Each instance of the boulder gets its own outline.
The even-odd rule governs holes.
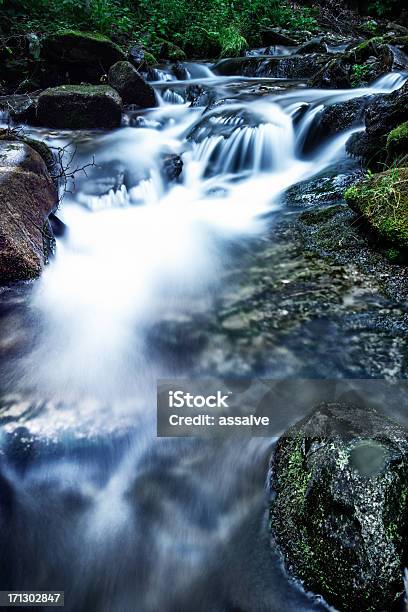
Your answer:
[[[367,406],[340,402],[322,404],[312,413],[289,429],[278,442],[273,460],[271,485],[276,494],[271,506],[270,517],[273,540],[278,544],[284,556],[287,568],[303,581],[305,587],[324,596],[328,603],[343,611],[370,610],[390,610],[403,592],[403,568],[407,561],[406,531],[408,527],[408,515],[406,511],[408,496],[408,431]]]
[[[265,46],[273,46],[277,45],[288,46],[296,46],[297,42],[292,38],[286,34],[277,29],[273,29],[269,28],[262,31],[261,36],[262,44]]]
[[[344,195],[349,206],[357,212],[377,235],[382,242],[388,243],[402,250],[408,250],[408,168],[393,168],[384,172],[371,175],[355,185],[348,188]]]
[[[304,43],[297,49],[296,54],[298,55],[314,53],[327,53],[328,49],[327,44],[320,38],[314,38]]]
[[[0,145],[0,283],[18,280],[27,280],[39,276],[47,259],[53,238],[48,219],[48,215],[54,210],[58,202],[58,192],[41,156],[26,143],[1,140]]]
[[[309,78],[316,74],[322,65],[328,61],[326,55],[312,54],[308,55],[300,55],[277,57],[272,57],[268,55],[232,58],[219,61],[214,67],[214,71],[219,74],[227,76],[243,75],[246,76],[297,79],[302,79]]]
[[[173,43],[169,41],[163,39],[159,39],[157,53],[157,57],[160,59],[175,61],[183,61],[187,59],[186,53],[179,47]]]
[[[39,95],[37,113],[37,124],[60,129],[82,129],[101,128],[112,129],[120,126],[121,118],[122,101],[118,93],[111,87],[104,85],[96,86],[64,85],[59,87],[47,89]]]
[[[64,78],[64,82],[79,83],[83,82],[98,83],[103,75],[107,73],[109,69],[114,63],[127,58],[120,48],[107,37],[97,33],[90,33],[71,30],[65,30],[49,36],[42,41],[42,56],[52,68],[52,71],[57,73]]]
[[[176,62],[176,63],[172,65],[171,70],[173,74],[176,78],[178,80],[188,80],[189,78],[189,73],[186,67],[179,61]]]
[[[389,94],[375,96],[368,105],[365,111],[365,122],[366,130],[362,133],[357,133],[352,136],[347,143],[346,148],[349,154],[362,159],[365,164],[371,167],[375,167],[385,161],[387,156],[387,137],[390,132],[401,124],[408,120],[408,81],[401,88]]]
[[[156,96],[153,88],[149,85],[132,65],[132,64],[126,61],[122,61],[114,64],[110,69],[108,75],[108,82],[120,95],[124,104],[134,104],[145,108],[157,106]]]

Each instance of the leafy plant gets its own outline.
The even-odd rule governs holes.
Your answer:
[[[368,64],[355,64],[352,66],[351,77],[351,83],[353,87],[359,87],[366,84],[368,81],[371,68]]]

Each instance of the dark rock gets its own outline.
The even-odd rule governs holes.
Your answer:
[[[186,67],[179,61],[177,61],[171,68],[171,70],[176,79],[181,80],[188,80],[190,75]]]
[[[164,179],[169,182],[174,181],[179,177],[182,171],[183,167],[183,163],[182,159],[179,155],[175,154],[167,154],[162,156],[162,164],[161,168]]]
[[[389,43],[397,40],[377,37],[360,44],[343,54],[330,60],[311,80],[311,86],[315,87],[338,88],[344,88],[364,86],[373,81],[383,74],[392,70],[400,70],[407,67],[407,60],[399,48]]]
[[[56,206],[58,201],[58,193],[41,156],[25,143],[1,140],[0,145],[0,282],[30,279],[39,276],[46,261],[49,241],[52,236],[48,221],[48,216]]]
[[[34,124],[36,119],[36,112],[38,96],[34,95],[17,95],[13,96],[8,96],[0,99],[0,110],[8,111],[14,123],[21,123]]]
[[[56,238],[62,237],[66,234],[67,228],[67,227],[64,222],[59,219],[54,213],[49,214],[49,219],[50,223],[53,233]]]
[[[135,104],[141,107],[153,107],[157,105],[154,89],[144,80],[130,62],[122,61],[114,64],[110,69],[108,75],[108,82],[120,95],[125,104]]]
[[[297,55],[313,53],[327,53],[328,49],[327,44],[320,38],[315,38],[306,42],[300,46],[296,52]]]
[[[263,46],[275,45],[292,46],[296,46],[296,41],[292,38],[284,33],[283,33],[276,29],[266,29],[261,32],[261,38]]]
[[[327,106],[317,115],[308,132],[303,143],[301,143],[301,152],[306,153],[314,149],[317,145],[336,134],[363,123],[365,111],[368,105],[376,96],[364,96],[357,98],[348,100]]]
[[[377,95],[368,105],[365,112],[365,123],[366,129],[364,133],[358,133],[353,135],[347,143],[346,147],[349,154],[362,158],[364,163],[373,167],[384,161],[387,155],[386,145],[388,133],[403,123],[408,120],[408,81],[399,89],[389,94]]]
[[[69,30],[57,33],[46,38],[42,42],[42,56],[64,78],[64,82],[80,83],[84,81],[98,83],[102,77],[114,63],[127,58],[120,48],[108,38],[98,33],[89,33]]]
[[[273,535],[283,552],[287,566],[310,589],[324,596],[329,603],[341,610],[389,610],[404,591],[402,569],[406,563],[406,531],[408,527],[406,508],[408,492],[408,431],[368,407],[343,403],[323,403],[311,414],[290,428],[278,441],[273,462],[272,486],[277,493],[271,508],[271,526]]]
[[[122,102],[118,93],[110,87],[105,85],[95,86],[64,85],[59,87],[48,89],[41,93],[38,99],[37,120],[39,125],[62,129],[83,129],[102,128],[111,129],[120,126]]]
[[[263,56],[241,57],[222,60],[214,66],[214,71],[219,74],[227,76],[241,75],[248,76],[296,79],[302,79],[309,78],[316,74],[320,68],[327,60],[326,55],[311,54],[300,56],[301,55],[279,57]]]
[[[128,57],[129,61],[133,63],[134,65],[139,66],[143,61],[145,56],[145,52],[143,46],[141,45],[135,45],[129,50]]]
[[[163,39],[159,39],[159,46],[157,55],[159,59],[162,59],[174,61],[182,61],[187,59],[186,53],[179,47],[173,43]]]

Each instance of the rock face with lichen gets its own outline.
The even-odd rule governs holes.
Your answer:
[[[341,610],[388,610],[403,592],[402,570],[406,562],[406,536],[408,525],[406,506],[408,499],[408,431],[371,409],[342,403],[323,403],[310,415],[290,428],[277,444],[272,466],[272,486],[276,493],[270,512],[273,538],[282,550],[288,569],[305,583],[306,587],[324,596],[329,603]]]
[[[0,145],[0,283],[16,280],[26,280],[39,276],[47,259],[50,242],[53,238],[48,219],[49,215],[57,205],[58,199],[57,189],[40,154],[24,142],[1,140]]]
[[[111,87],[104,85],[95,86],[85,85],[65,85],[48,89],[39,94],[37,112],[37,124],[62,129],[82,129],[103,128],[110,129],[119,127],[121,121],[122,101],[118,93]]]

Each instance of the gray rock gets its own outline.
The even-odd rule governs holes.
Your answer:
[[[327,53],[328,49],[327,45],[322,39],[318,38],[314,38],[306,42],[300,46],[296,52],[297,56],[298,55],[313,53]]]
[[[57,190],[44,162],[39,153],[25,143],[21,142],[1,140],[0,145],[0,283],[16,280],[26,280],[39,276],[47,259],[52,232],[48,220],[48,216],[56,206],[58,201]]]
[[[309,55],[301,55],[278,57],[272,57],[268,55],[232,58],[219,61],[214,67],[214,71],[219,74],[227,76],[233,76],[238,75],[262,77],[297,79],[305,79],[313,77],[327,61],[327,55],[311,54]]]
[[[129,62],[125,61],[121,61],[114,64],[110,69],[108,75],[108,82],[120,95],[125,104],[134,104],[145,108],[157,106],[156,96],[153,88],[149,85]]]
[[[402,570],[407,560],[406,530],[408,526],[406,507],[408,496],[408,431],[367,406],[344,403],[323,403],[310,415],[290,428],[278,442],[273,461],[272,485],[277,494],[271,505],[271,525],[273,537],[283,552],[287,567],[310,589],[324,596],[329,603],[341,610],[389,610],[403,592]]]
[[[42,92],[38,98],[37,119],[37,124],[60,129],[81,129],[102,128],[111,129],[119,126],[121,122],[122,101],[118,93],[111,87],[104,85],[94,86],[86,85],[65,85],[55,88],[50,88]]]
[[[261,34],[262,44],[265,46],[273,45],[294,46],[297,44],[295,40],[289,36],[282,32],[277,29],[265,29]]]

